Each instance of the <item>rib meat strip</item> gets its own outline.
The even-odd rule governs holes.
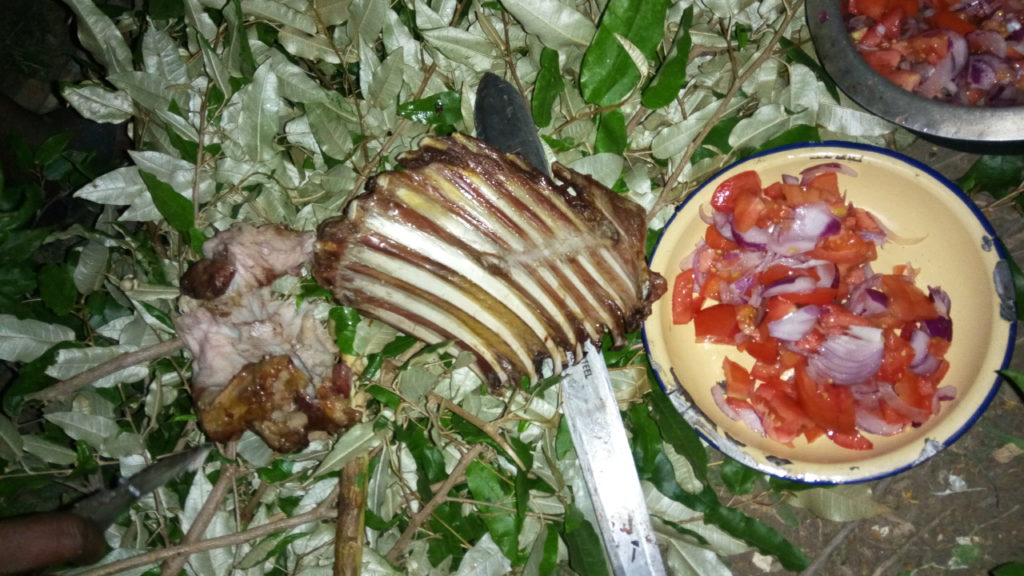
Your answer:
[[[368,183],[366,193],[351,202],[345,215],[324,221],[318,231],[312,272],[321,285],[330,289],[339,302],[429,343],[450,341],[455,349],[468,351],[476,357],[476,371],[493,387],[538,380],[545,372],[545,362],[553,375],[580,357],[584,340],[599,342],[607,331],[617,346],[650,312],[651,303],[665,292],[665,279],[647,269],[644,256],[646,221],[643,209],[584,175],[558,164],[553,165],[554,180],[536,171],[516,156],[507,156],[469,136],[457,134],[450,138],[426,138],[419,149],[398,158],[402,169],[379,174]]]

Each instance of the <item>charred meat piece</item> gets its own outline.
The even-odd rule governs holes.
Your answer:
[[[599,341],[607,330],[617,345],[650,313],[650,304],[665,292],[665,279],[647,269],[644,257],[646,222],[643,209],[584,175],[558,164],[553,167],[556,181],[532,169],[517,157],[504,155],[472,137],[457,135],[451,138],[426,138],[420,148],[399,158],[403,170],[381,173],[368,183],[367,193],[352,201],[345,215],[325,221],[319,229],[312,274],[342,303],[429,343],[452,341],[455,347],[474,353],[478,372],[493,387],[539,379],[546,360],[555,374],[579,357],[583,340]]]
[[[275,450],[290,451],[306,446],[311,434],[344,430],[359,420],[359,409],[352,403],[348,369],[340,362],[335,344],[312,306],[276,296],[268,286],[282,275],[299,272],[311,256],[315,235],[278,226],[255,227],[242,224],[220,233],[204,245],[205,258],[192,265],[182,280],[181,315],[175,321],[178,333],[193,356],[192,394],[204,430],[211,439],[222,441],[235,438],[246,429],[254,430]]]

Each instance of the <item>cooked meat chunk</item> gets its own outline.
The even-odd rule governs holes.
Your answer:
[[[252,429],[277,450],[290,451],[307,445],[310,434],[344,429],[358,421],[358,410],[352,406],[348,370],[340,361],[335,344],[314,307],[275,295],[269,286],[277,277],[300,271],[309,258],[314,241],[313,233],[292,231],[280,226],[256,227],[241,224],[215,236],[204,247],[205,258],[193,265],[183,279],[182,315],[175,320],[178,333],[194,358],[191,390],[204,430],[214,440],[234,439],[246,429]]]

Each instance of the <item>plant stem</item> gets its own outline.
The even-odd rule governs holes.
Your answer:
[[[364,541],[367,480],[369,465],[369,455],[365,453],[344,465],[340,475],[340,492],[337,508],[337,517],[335,549],[334,576],[359,576],[362,566],[362,552]]]
[[[266,524],[237,533],[209,539],[192,544],[175,546],[125,559],[78,573],[78,576],[110,576],[125,571],[151,565],[176,556],[192,554],[232,546],[311,523],[327,519],[335,514],[334,507],[337,498],[338,487],[317,507],[308,512]]]
[[[386,558],[391,564],[395,565],[419,529],[430,517],[436,509],[448,499],[447,494],[455,485],[464,480],[465,471],[468,467],[484,450],[487,445],[481,444],[476,444],[463,455],[447,479],[434,494],[433,498],[428,502],[415,514],[411,517],[408,526],[388,553]]]
[[[184,345],[180,339],[175,338],[132,352],[124,354],[104,363],[100,364],[66,380],[57,383],[41,391],[26,395],[26,399],[30,400],[51,401],[62,399],[81,388],[90,384],[104,377],[115,373],[123,369],[169,355],[180,349]]]

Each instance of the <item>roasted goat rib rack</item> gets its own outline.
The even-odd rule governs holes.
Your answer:
[[[261,228],[246,228],[254,237],[244,243],[261,245],[277,264],[269,272],[249,251],[233,252],[233,245],[246,238],[234,228],[209,241],[202,259],[183,278],[183,291],[189,298],[178,329],[196,359],[193,391],[204,427],[237,433],[251,427],[277,449],[299,448],[314,427],[330,432],[352,425],[359,403],[353,400],[347,372],[334,361],[303,359],[301,347],[271,342],[264,356],[234,354],[231,366],[218,365],[215,358],[204,358],[204,334],[217,335],[206,323],[220,321],[237,332],[235,306],[249,310],[269,307],[259,295],[273,279],[310,263],[314,278],[340,302],[428,343],[445,343],[476,358],[474,369],[493,388],[536,380],[547,373],[556,374],[579,358],[583,341],[600,341],[607,332],[617,346],[650,312],[651,304],[665,292],[665,279],[649,270],[645,261],[646,221],[643,209],[587,176],[555,163],[552,179],[536,171],[516,156],[505,155],[469,136],[458,134],[448,138],[427,137],[418,149],[400,156],[401,169],[377,174],[341,216],[324,221],[315,235],[272,226],[273,241],[260,242]],[[322,350],[327,333],[291,328],[288,323],[309,321],[299,308],[286,318],[271,315],[270,324],[280,324],[278,331],[311,339]],[[243,409],[255,394],[272,405],[255,410]]]

